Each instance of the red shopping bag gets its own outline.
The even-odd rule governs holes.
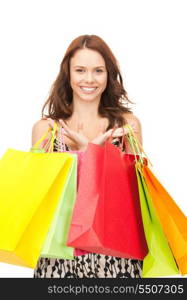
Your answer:
[[[139,259],[143,259],[147,253],[147,246],[144,233],[141,215],[138,188],[135,167],[134,155],[130,154],[123,154],[119,148],[108,142],[105,142],[104,146],[101,146],[89,143],[84,155],[80,175],[80,179],[77,196],[68,238],[68,245],[77,248],[92,252],[115,256]]]

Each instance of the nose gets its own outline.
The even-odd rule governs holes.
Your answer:
[[[94,77],[92,73],[93,72],[86,72],[85,79],[85,81],[89,82],[89,83],[94,81]]]

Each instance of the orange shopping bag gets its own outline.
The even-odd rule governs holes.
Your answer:
[[[166,190],[153,173],[148,166],[144,165],[142,169],[145,180],[153,202],[165,234],[169,243],[179,268],[182,274],[183,275],[187,274],[187,219],[186,217]]]
[[[154,207],[160,221],[162,228],[167,239],[176,261],[179,269],[182,275],[187,274],[187,218],[160,182],[153,173],[147,164],[142,164],[141,170],[145,180],[146,184],[148,190],[154,205]],[[133,153],[138,153],[141,158],[141,153],[145,155],[149,161],[150,165],[152,165],[139,142],[135,136],[132,129],[129,125],[124,125],[128,128],[129,132],[127,136],[128,141],[132,149]]]

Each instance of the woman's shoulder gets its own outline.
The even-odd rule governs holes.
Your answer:
[[[142,130],[142,126],[140,120],[137,116],[132,113],[125,113],[124,116],[126,123],[130,125],[132,127],[133,131],[138,139],[141,145],[142,143],[143,145]]]
[[[137,116],[132,113],[125,113],[124,116],[126,123],[130,125],[132,127],[133,131],[141,144],[143,144],[142,131],[142,126],[140,120]]]
[[[134,114],[132,111],[132,113],[126,112],[128,113],[124,113],[123,115],[126,122],[127,123],[132,126],[138,128],[136,129],[141,128],[141,123],[139,117]]]
[[[49,126],[53,127],[54,123],[55,122],[51,119],[45,118],[43,118],[39,120],[34,123],[32,129],[32,145],[34,145],[41,137],[46,131],[49,127]]]
[[[42,131],[46,130],[50,125],[49,126],[49,121],[46,119],[43,118],[37,121],[33,124],[32,131],[36,132],[39,131],[41,132]]]
[[[135,121],[139,121],[140,123],[139,117],[132,112],[127,112],[123,114],[124,117],[127,122],[132,120]]]

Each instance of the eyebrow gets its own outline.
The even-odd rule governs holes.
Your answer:
[[[94,69],[99,68],[105,68],[105,66],[101,65],[103,66],[100,66],[94,67]],[[85,68],[85,66],[74,66],[74,68],[81,67],[81,68]]]

